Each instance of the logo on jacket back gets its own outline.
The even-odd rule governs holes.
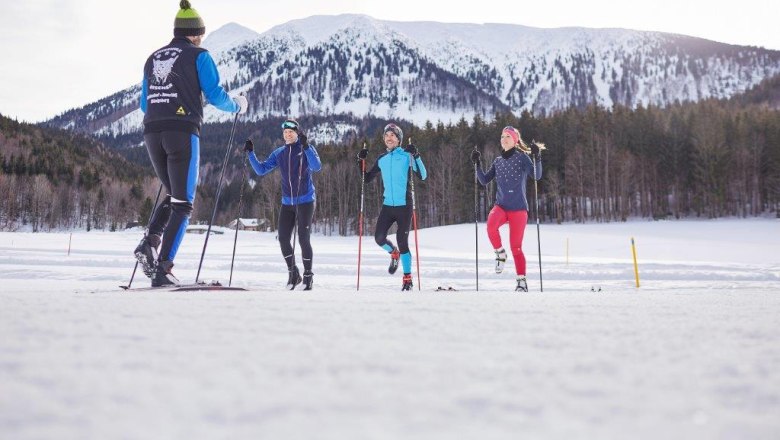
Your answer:
[[[175,63],[182,51],[180,48],[166,48],[160,50],[153,55],[153,67],[152,71],[156,84],[164,84],[168,79]]]

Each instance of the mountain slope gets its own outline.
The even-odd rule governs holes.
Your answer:
[[[286,23],[259,35],[232,23],[210,34],[203,46],[212,47],[223,81],[233,93],[245,92],[251,103],[248,119],[257,120],[294,115],[316,115],[329,118],[344,114],[406,120],[421,124],[428,120],[450,122],[477,114],[489,119],[497,112],[529,110],[539,115],[594,103],[604,106],[665,105],[680,101],[696,101],[708,98],[727,98],[747,90],[764,79],[780,74],[780,52],[758,48],[730,45],[686,36],[633,30],[569,28],[544,29],[502,24],[449,24],[430,22],[394,22],[377,20],[365,15],[315,16]],[[138,85],[81,108],[69,111],[49,122],[55,126],[110,136],[138,132],[143,117],[137,107]],[[205,122],[228,121],[231,116],[207,106]]]
[[[92,175],[99,180],[103,178],[126,183],[133,183],[150,174],[145,167],[127,161],[123,156],[90,137],[81,134],[15,121],[0,114],[0,160],[2,167],[0,174],[32,176],[41,175],[46,176],[53,185],[76,182]],[[90,182],[82,182],[78,184],[90,186]]]

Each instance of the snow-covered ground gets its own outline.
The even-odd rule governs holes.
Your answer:
[[[400,293],[401,276],[386,274],[387,257],[368,236],[364,238],[360,292],[355,292],[357,237],[315,237],[315,291],[283,291],[286,272],[273,233],[239,233],[233,285],[251,289],[245,292],[124,292],[117,286],[128,282],[134,263],[131,253],[142,232],[0,233],[0,439],[167,439],[171,438],[334,439],[534,439],[780,439],[780,219],[541,225],[544,294],[539,292],[536,224],[528,225],[525,243],[531,293],[516,295],[511,261],[502,275],[492,273],[492,250],[479,224],[480,272],[478,293],[474,281],[474,224],[419,230],[422,291]],[[233,234],[212,235],[200,279],[228,281]],[[187,236],[174,271],[183,281],[194,281],[204,236]],[[629,240],[636,239],[641,287],[636,289]],[[458,292],[433,292],[439,285],[456,287]],[[133,286],[149,284],[139,270]]]

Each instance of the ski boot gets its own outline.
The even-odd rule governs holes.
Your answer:
[[[140,242],[134,251],[135,258],[141,266],[144,274],[149,278],[153,278],[155,274],[156,263],[159,256],[157,250],[160,243],[160,239],[159,236],[145,236]]]
[[[395,247],[391,253],[390,252],[391,258],[391,260],[390,265],[388,269],[389,274],[393,274],[396,272],[399,265],[400,255],[400,251],[396,248]]]
[[[294,290],[296,286],[302,282],[302,279],[297,266],[293,266],[292,269],[289,269],[289,275],[286,287],[289,290]]]
[[[413,283],[411,274],[405,274],[403,275],[402,286],[402,291],[411,291],[413,286]]]
[[[152,287],[157,287],[176,286],[180,284],[179,280],[171,272],[174,265],[171,261],[165,260],[157,263],[154,270],[154,275],[152,278]]]
[[[310,271],[304,271],[303,278],[304,291],[309,291],[313,289],[313,273]]]
[[[518,276],[517,279],[517,283],[515,291],[518,292],[528,292],[527,282],[525,276]]]
[[[507,259],[506,251],[502,248],[495,250],[496,256],[496,261],[495,272],[498,274],[502,273]]]

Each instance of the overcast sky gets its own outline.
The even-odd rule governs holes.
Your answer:
[[[173,20],[178,10],[178,0],[132,0],[128,1],[84,0],[0,0],[0,85],[0,114],[32,122],[45,120],[71,108],[82,106],[140,81],[144,62],[149,53],[167,42],[172,35]],[[383,1],[303,0],[282,3],[259,0],[191,0],[192,6],[204,17],[208,33],[229,22],[236,22],[260,33],[293,19],[323,14],[362,13],[381,20],[474,23],[507,23],[546,28],[577,26],[596,28],[611,27],[679,33],[727,43],[758,46],[780,50],[780,0],[715,1],[711,0],[660,0],[637,2],[622,0],[576,0],[554,1],[490,0],[455,2],[408,0]]]

